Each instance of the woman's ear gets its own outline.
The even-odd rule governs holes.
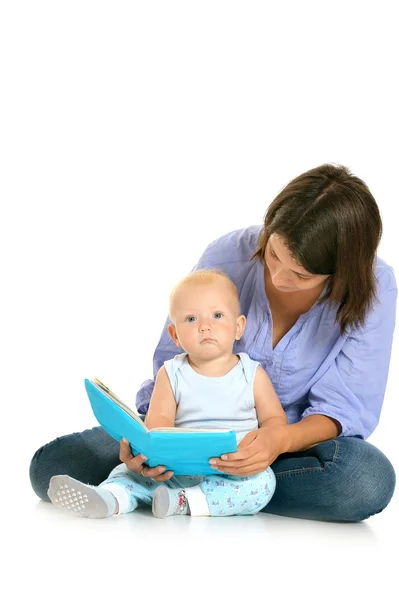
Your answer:
[[[236,335],[235,340],[240,340],[243,335],[246,325],[246,318],[244,315],[240,315],[237,319]]]
[[[176,331],[175,325],[171,324],[169,324],[167,330],[169,334],[169,335],[175,344],[179,347],[181,347],[180,345]]]

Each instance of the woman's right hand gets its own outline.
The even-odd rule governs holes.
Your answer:
[[[160,466],[153,468],[143,466],[143,463],[148,459],[143,455],[139,454],[136,456],[132,455],[129,442],[122,438],[120,442],[120,459],[126,466],[129,470],[142,475],[153,479],[158,482],[162,482],[170,479],[174,475],[173,471],[165,471],[165,466]]]

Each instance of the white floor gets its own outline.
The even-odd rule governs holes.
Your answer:
[[[76,412],[65,411],[58,419],[44,419],[42,411],[32,411],[24,421],[14,410],[14,422],[20,424],[16,436],[6,427],[0,441],[5,446],[0,455],[2,473],[0,502],[3,516],[1,538],[3,557],[1,561],[0,598],[49,600],[110,598],[127,591],[126,600],[169,597],[210,598],[224,596],[226,600],[259,596],[263,599],[294,600],[332,599],[389,600],[399,598],[398,574],[399,498],[398,489],[386,510],[362,523],[348,524],[325,523],[260,514],[253,517],[208,518],[172,517],[162,520],[156,519],[149,510],[141,509],[129,515],[101,520],[89,520],[61,514],[51,504],[40,501],[29,486],[28,467],[34,450],[54,437],[69,431],[83,430],[87,419]],[[369,440],[389,457],[398,473],[399,458],[394,430],[397,419],[397,382],[394,368],[380,425]],[[19,470],[9,472],[10,456]],[[85,406],[83,391],[80,405]],[[29,422],[35,422],[35,427],[28,427]]]
[[[208,244],[231,230],[262,223],[266,207],[290,179],[327,161],[345,164],[369,185],[381,208],[385,234],[378,254],[399,272],[397,217],[397,140],[399,136],[397,68],[398,45],[396,3],[338,2],[77,2],[1,2],[0,39],[5,59],[2,66],[2,168],[0,196],[2,200],[1,388],[0,485],[1,521],[0,600],[170,599],[321,600],[398,600],[399,490],[386,511],[363,523],[347,525],[311,522],[265,515],[220,519],[180,517],[157,520],[149,511],[98,521],[60,515],[50,504],[40,502],[30,488],[27,471],[34,450],[54,437],[96,425],[83,385],[84,378],[97,376],[125,400],[133,404],[139,385],[152,374],[152,355],[165,320],[171,287],[194,266]],[[399,318],[389,384],[380,423],[373,441],[390,458],[399,474],[398,429],[399,365]]]
[[[162,520],[155,519],[150,510],[139,510],[133,514],[102,520],[88,520],[61,514],[50,504],[39,501],[24,480],[24,492],[16,499],[14,515],[3,513],[8,539],[2,544],[6,565],[2,579],[2,589],[13,591],[3,598],[38,598],[42,600],[71,598],[107,598],[123,593],[129,600],[137,597],[154,598],[160,595],[196,598],[224,596],[228,598],[250,598],[254,596],[303,599],[324,598],[397,598],[397,541],[399,509],[399,495],[395,495],[387,510],[363,523],[353,524],[322,523],[262,514],[252,517],[209,518],[172,517]],[[381,593],[383,587],[391,592]]]

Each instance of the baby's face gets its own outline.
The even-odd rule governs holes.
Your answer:
[[[194,357],[212,359],[227,353],[231,353],[235,339],[239,339],[243,332],[243,325],[244,317],[240,316],[239,303],[232,291],[228,282],[220,280],[209,283],[187,283],[178,291],[174,297],[171,316],[178,343],[186,352]]]

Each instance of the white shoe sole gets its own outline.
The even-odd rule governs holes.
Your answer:
[[[173,509],[169,514],[171,508],[170,503],[170,499],[167,486],[160,486],[155,489],[153,497],[152,506],[152,511],[154,516],[158,518],[164,518],[170,514],[174,513]]]
[[[84,484],[66,475],[59,475],[51,478],[49,488],[47,493],[53,505],[57,508],[76,516],[90,518],[106,518],[108,515],[108,507],[104,499],[100,496],[95,488]]]

